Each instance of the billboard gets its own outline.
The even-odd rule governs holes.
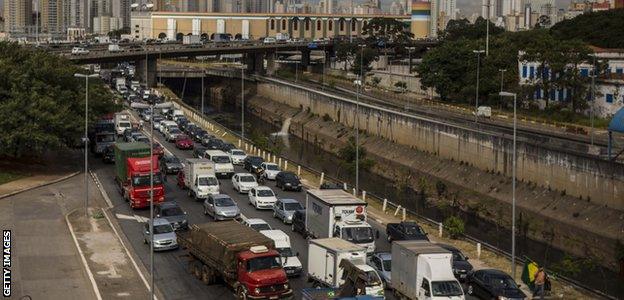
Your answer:
[[[413,0],[412,3],[412,8],[411,19],[414,21],[429,21],[431,16],[431,1],[427,0]]]

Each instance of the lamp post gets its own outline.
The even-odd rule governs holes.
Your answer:
[[[84,178],[85,190],[85,216],[88,216],[88,205],[89,195],[88,190],[89,192],[88,185],[88,154],[87,152],[89,139],[88,138],[88,94],[89,78],[95,78],[99,76],[98,74],[85,74],[75,73],[73,77],[80,78],[85,78],[85,107],[84,130],[84,135],[83,139],[84,147],[84,166],[85,174]]]
[[[416,49],[414,48],[416,47],[406,47],[404,48],[408,50],[408,74],[411,74],[412,68],[411,52]]]
[[[594,143],[594,109],[596,93],[595,92],[595,81],[597,74],[596,56],[597,55],[593,54],[593,68],[591,86],[591,98],[592,100],[590,110],[590,121],[591,125],[590,134],[590,142],[593,147]]]
[[[500,92],[503,92],[504,78],[504,72],[508,71],[505,69],[499,69],[499,72],[501,72],[501,77]],[[500,96],[500,102],[502,105],[502,96]]]
[[[245,135],[244,137],[245,132],[244,113],[245,106],[244,87],[244,83],[245,79],[244,72],[245,69],[243,64],[243,66],[241,66],[241,139],[244,143]]]
[[[477,54],[477,67],[476,88],[475,107],[475,124],[478,120],[478,106],[479,88],[479,81],[480,61],[480,55],[484,53],[486,51],[482,50],[473,50],[473,53]]]
[[[486,48],[485,53],[487,57],[489,54],[489,29],[490,17],[491,11],[490,13],[491,8],[491,4],[490,0],[487,0],[487,4],[483,6],[487,7],[487,10],[485,18],[486,24]]]
[[[516,130],[517,122],[516,107],[517,93],[504,92],[502,91],[498,94],[502,97],[513,97],[514,108],[513,117],[513,143],[512,166],[512,236],[511,259],[511,263],[512,275],[515,281],[516,270],[515,255],[515,243],[516,245],[515,236],[516,231],[515,226],[515,221],[516,215],[515,211],[516,207],[516,149]]]
[[[355,145],[356,159],[355,182],[356,194],[359,190],[359,100],[360,90],[362,87],[364,79],[363,68],[363,51],[366,45],[362,44],[358,46],[361,48],[360,57],[360,72],[359,81],[357,82],[356,95],[356,140]]]

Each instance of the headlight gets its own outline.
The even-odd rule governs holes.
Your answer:
[[[503,296],[499,296],[498,299],[499,300],[509,300],[509,298]]]
[[[293,184],[289,183],[286,183],[286,186],[291,186]]]
[[[289,284],[287,283],[285,284],[284,285],[284,289],[289,289]]]
[[[255,288],[254,291],[255,294],[260,294],[260,288]]]
[[[187,220],[182,220],[181,222],[182,224],[186,224],[187,222]]]

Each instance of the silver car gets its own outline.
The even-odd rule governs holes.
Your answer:
[[[215,195],[211,195],[205,200],[203,204],[204,210],[204,215],[211,215],[215,221],[219,220],[236,219],[240,217],[240,211],[237,205],[228,195],[222,194],[217,194]]]
[[[295,211],[303,209],[303,207],[297,200],[291,199],[278,199],[274,205],[273,210],[273,217],[281,219],[283,223],[287,224],[291,224],[292,222]]]
[[[174,249],[178,248],[177,237],[173,228],[171,224],[165,219],[159,218],[155,218],[153,222],[154,236],[153,234],[154,248],[155,251],[161,251]],[[144,243],[149,244],[150,237],[149,220],[144,226],[143,234],[144,238]]]
[[[370,256],[367,260],[367,264],[377,271],[381,278],[384,284],[384,288],[389,288],[388,282],[391,282],[391,261],[392,257],[390,252],[378,252]]]

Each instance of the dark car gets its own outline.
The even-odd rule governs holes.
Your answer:
[[[127,128],[129,129],[125,129],[123,133],[123,140],[126,142],[131,142],[133,139],[133,135],[136,135],[141,134],[138,128]]]
[[[453,246],[445,244],[437,244],[441,247],[451,252],[453,256],[452,265],[452,269],[454,274],[457,279],[461,281],[465,281],[470,273],[473,271],[473,266],[468,262],[469,258],[463,254],[460,250]]]
[[[207,149],[203,147],[195,147],[193,151],[193,157],[196,158],[205,158],[205,153]]]
[[[247,156],[244,160],[243,164],[244,168],[245,169],[253,173],[257,172],[256,171],[264,161],[265,160],[261,157],[257,156]]]
[[[201,128],[197,127],[197,129],[193,131],[192,135],[191,133],[193,139],[198,142],[201,142],[203,137],[206,135],[208,135],[207,131]]]
[[[227,142],[223,142],[219,150],[220,150],[227,153],[228,152],[232,149],[235,149],[236,147],[235,145]]]
[[[193,133],[193,132],[199,128],[197,125],[190,123],[184,128],[184,132],[188,134],[191,138]]]
[[[180,208],[176,202],[169,201],[160,203],[154,207],[154,212],[157,218],[163,218],[167,220],[173,226],[174,230],[184,230],[188,229],[187,213]]]
[[[108,145],[104,150],[102,154],[102,159],[104,163],[113,163],[115,162],[114,145]]]
[[[176,174],[182,169],[182,165],[180,161],[176,156],[170,155],[164,155],[160,160],[161,173],[166,174]]]
[[[223,143],[224,144],[222,140],[216,138],[212,138],[206,141],[204,140],[202,142],[203,147],[204,146],[210,150],[219,150],[223,147]]]
[[[420,226],[414,222],[402,222],[400,223],[388,223],[386,229],[388,242],[390,243],[395,240],[424,240],[428,241],[427,233]]]
[[[467,294],[483,299],[525,299],[526,295],[521,290],[511,276],[501,271],[493,269],[482,269],[471,273],[467,280]]]
[[[305,209],[301,210],[298,210],[294,212],[291,225],[291,229],[293,232],[297,232],[302,234],[305,238],[306,236],[305,223],[306,216]]]
[[[295,173],[287,171],[282,171],[277,174],[275,178],[276,182],[276,187],[280,188],[283,190],[291,190],[300,191],[302,190],[302,186],[301,182],[299,178]]]

